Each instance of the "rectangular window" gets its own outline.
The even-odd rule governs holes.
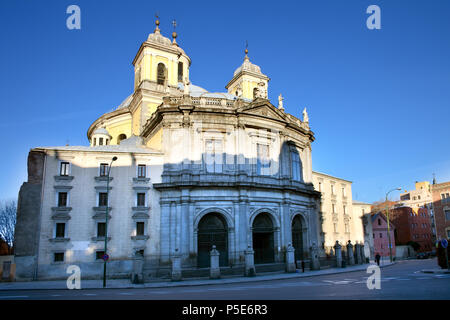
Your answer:
[[[143,222],[137,222],[136,225],[136,235],[138,236],[142,236],[146,233],[144,233],[144,229],[145,223]]]
[[[178,64],[178,82],[183,82],[183,64],[184,63],[180,62]]]
[[[450,210],[444,210],[446,220],[450,221]]]
[[[205,141],[205,158],[206,168],[207,172],[212,173],[221,173],[223,165],[223,152],[222,141],[217,139],[209,139]]]
[[[138,178],[145,178],[146,176],[146,165],[138,165]]]
[[[100,166],[100,170],[99,175],[103,177],[106,176],[107,176],[108,172],[108,164],[104,163],[101,163]]]
[[[322,192],[322,184],[323,183],[319,182],[319,192]]]
[[[99,193],[99,207],[106,207],[108,204],[108,194],[106,193],[101,193],[103,192]]]
[[[269,175],[270,173],[270,159],[269,146],[264,144],[257,144],[257,174],[260,175]]]
[[[337,223],[334,223],[334,232],[337,232]]]
[[[58,192],[58,207],[66,207],[67,205],[67,192]]]
[[[60,176],[68,176],[69,174],[69,166],[70,166],[69,162],[61,162],[60,165]]]
[[[99,138],[99,145],[103,145],[103,138]]]
[[[379,237],[382,238],[382,233],[379,233]]]
[[[331,184],[331,194],[334,195],[335,195],[335,191],[334,186],[335,185]]]
[[[140,207],[144,207],[145,205],[145,193],[138,193],[137,196],[137,206]]]
[[[98,222],[100,223],[97,223],[97,237],[105,237],[106,235],[106,223],[102,222]]]
[[[342,196],[345,197],[346,197],[346,189],[344,186],[342,189]]]
[[[343,205],[343,213],[346,214],[347,212],[346,211],[346,207],[347,206]]]
[[[351,232],[349,230],[349,224],[346,223],[345,226],[345,232],[347,233]]]
[[[54,255],[54,262],[64,262],[64,252],[55,252]]]
[[[105,253],[103,252],[105,251],[96,251],[96,259],[99,260],[99,259],[102,260]]]
[[[296,181],[301,181],[301,170],[300,157],[297,151],[295,149],[291,151],[291,155],[292,171],[292,179]]]
[[[332,204],[332,213],[336,213],[335,208],[335,204]]]
[[[65,238],[65,223],[57,223],[56,225],[56,229],[55,238]]]

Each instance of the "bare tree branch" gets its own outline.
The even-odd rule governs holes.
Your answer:
[[[2,239],[9,245],[10,249],[13,247],[14,239],[14,235],[16,222],[17,212],[17,205],[15,200],[0,202],[0,238]]]

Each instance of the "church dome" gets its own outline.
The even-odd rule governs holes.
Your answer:
[[[124,100],[123,101],[116,109],[117,110],[124,108],[127,108],[131,102],[133,97],[133,94],[130,95]]]

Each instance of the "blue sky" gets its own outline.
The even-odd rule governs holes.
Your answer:
[[[17,197],[18,190],[27,177],[26,168],[28,150],[34,147],[60,145],[88,145],[86,130],[96,118],[115,107],[132,92],[133,80],[132,61],[140,45],[154,29],[154,13],[159,11],[162,33],[168,37],[172,31],[171,20],[178,20],[178,42],[192,59],[190,74],[192,82],[211,91],[225,91],[224,87],[242,61],[245,41],[249,42],[249,58],[270,77],[269,98],[276,106],[278,94],[282,93],[286,111],[299,117],[304,107],[308,109],[311,127],[317,140],[313,143],[313,169],[353,181],[353,199],[370,202],[382,199],[387,191],[398,186],[412,190],[415,181],[431,180],[434,172],[438,182],[450,181],[450,18],[450,1],[440,0],[427,1],[331,0],[277,2],[229,1],[107,1],[63,0],[45,1],[1,0],[0,5],[0,38],[2,42],[0,53],[0,125],[3,155],[0,159],[0,200]],[[81,9],[81,30],[67,30],[66,25],[66,7],[76,3]],[[366,26],[366,7],[376,3],[381,9],[381,30],[369,30]]]

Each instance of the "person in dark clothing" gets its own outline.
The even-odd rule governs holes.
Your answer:
[[[378,266],[380,265],[380,260],[381,256],[377,253],[375,257],[375,260]]]

